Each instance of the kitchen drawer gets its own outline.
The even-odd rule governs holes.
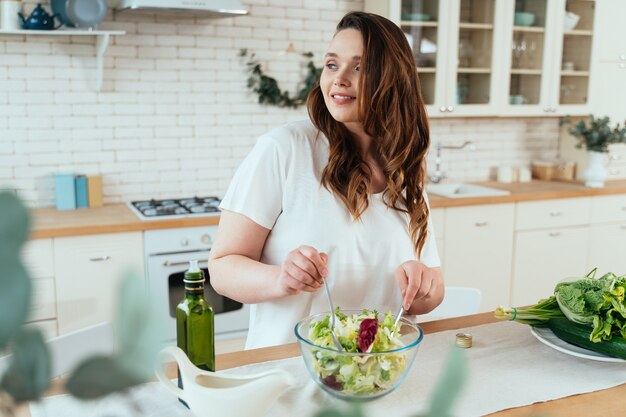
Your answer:
[[[591,203],[591,222],[594,224],[602,223],[621,222],[626,221],[626,195],[612,195],[608,196],[601,196],[592,198]]]
[[[33,285],[32,290],[32,296],[33,296],[29,314],[27,318],[27,322],[56,318],[56,307],[55,284],[53,278],[45,278],[43,279],[32,280]]]
[[[607,167],[607,180],[615,180],[626,179],[626,166],[618,166],[614,164],[612,164]]]
[[[52,239],[36,239],[27,241],[22,250],[22,260],[32,279],[49,278],[54,277],[54,269],[53,250]]]
[[[572,226],[585,225],[589,224],[590,218],[591,197],[580,198],[560,199],[538,201],[524,202],[518,203],[517,207],[516,230],[528,230],[550,228],[565,226]]]
[[[437,242],[441,241],[444,237],[445,217],[445,209],[441,208],[436,209],[431,209],[430,214],[433,227],[434,227],[435,235]]]

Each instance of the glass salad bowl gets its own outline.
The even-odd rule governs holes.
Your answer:
[[[372,311],[342,311],[336,310],[335,333],[345,350],[339,352],[335,347],[330,332],[329,313],[323,313],[310,316],[300,321],[295,327],[295,332],[307,370],[312,379],[325,391],[334,396],[345,400],[362,401],[378,398],[394,391],[404,380],[414,360],[419,347],[423,339],[423,332],[420,327],[404,318],[393,328],[394,318],[390,312],[382,315]]]

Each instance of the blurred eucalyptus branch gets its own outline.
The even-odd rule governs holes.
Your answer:
[[[26,320],[32,300],[32,285],[30,277],[21,260],[21,250],[29,235],[30,217],[26,207],[12,192],[0,191],[0,289],[0,352],[10,353],[9,365],[0,378],[0,415],[13,415],[16,405],[28,401],[38,400],[50,386],[51,370],[50,353],[40,330],[23,326]],[[96,399],[115,392],[124,391],[152,377],[161,338],[154,317],[153,307],[146,296],[143,281],[130,273],[123,281],[120,291],[120,301],[116,326],[116,352],[109,356],[100,355],[87,358],[69,374],[64,387],[69,394],[81,399]]]
[[[265,74],[260,63],[257,61],[254,53],[249,55],[248,50],[244,48],[240,50],[239,56],[242,58],[247,58],[246,64],[249,73],[249,77],[247,83],[248,88],[258,95],[258,102],[261,104],[268,104],[275,105],[279,107],[288,107],[295,108],[305,103],[309,92],[318,81],[321,74],[322,68],[317,68],[313,60],[313,52],[302,53],[301,55],[308,59],[306,66],[308,71],[302,82],[302,88],[292,97],[288,91],[281,90],[276,79]]]

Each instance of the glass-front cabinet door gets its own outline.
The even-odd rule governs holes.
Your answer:
[[[447,34],[443,29],[446,21],[440,21],[440,16],[446,16],[444,0],[441,5],[439,0],[403,0],[392,3],[392,15],[400,17],[396,22],[400,26],[413,50],[414,56],[418,69],[424,102],[429,107],[435,106],[444,92],[446,57],[446,42]]]
[[[591,0],[509,0],[509,8],[506,13],[510,27],[510,55],[506,57],[508,75],[505,79],[505,90],[509,93],[504,103],[505,114],[518,115],[546,115],[585,114],[587,110],[592,38],[595,2]]]
[[[548,0],[514,0],[508,2],[508,9],[505,18],[510,26],[509,37],[509,53],[504,55],[504,61],[507,65],[507,75],[505,79],[505,93],[503,107],[508,107],[509,113],[518,114],[525,114],[550,113],[549,85],[551,81],[550,73],[551,69],[550,60],[550,54],[555,53],[549,46],[554,40],[554,33],[547,28],[547,22],[554,18],[551,13]]]
[[[564,23],[562,35],[557,38],[555,50],[561,59],[556,66],[552,91],[552,103],[556,107],[555,112],[559,114],[587,114],[591,63],[592,43],[595,15],[595,2],[588,0],[562,0],[558,2],[557,18]]]
[[[386,16],[401,27],[412,47],[420,78],[423,97],[430,117],[479,116],[553,116],[567,114],[576,115],[587,114],[595,0],[365,0],[365,10]]]
[[[496,17],[498,13],[496,0],[457,0],[451,1],[450,22],[448,29],[453,35],[449,42],[448,70],[449,74],[448,79],[447,103],[452,103],[457,108],[453,110],[454,115],[486,114],[495,111],[494,107],[496,95],[497,67],[495,60],[495,49],[498,30],[496,23]]]
[[[403,0],[394,3],[400,8],[391,14],[400,16],[399,24],[413,48],[422,86],[422,93],[430,116],[458,116],[476,114],[483,115],[494,111],[494,54],[496,19],[496,0]]]

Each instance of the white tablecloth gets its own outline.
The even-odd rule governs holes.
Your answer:
[[[473,334],[473,347],[465,351],[470,375],[455,406],[455,416],[479,416],[501,410],[616,386],[626,382],[626,363],[609,363],[574,357],[554,350],[535,339],[527,326],[509,322],[503,322],[426,335],[407,378],[395,392],[365,405],[366,416],[386,415],[395,417],[414,416],[424,410],[443,365],[448,350],[453,345],[456,332],[467,332]],[[85,403],[66,396],[52,397],[31,405],[32,417],[83,417],[140,415],[154,417],[188,417],[194,415],[182,406],[159,382],[145,384],[134,389],[126,396],[116,395],[97,401]],[[294,375],[298,385],[281,396],[267,415],[273,417],[310,416],[319,409],[319,404],[326,406],[344,406],[342,401],[334,399],[317,387],[307,374],[302,359],[298,357],[244,366],[225,371],[229,374],[256,373],[267,369],[282,368]],[[128,403],[129,398],[133,399],[139,411]]]

